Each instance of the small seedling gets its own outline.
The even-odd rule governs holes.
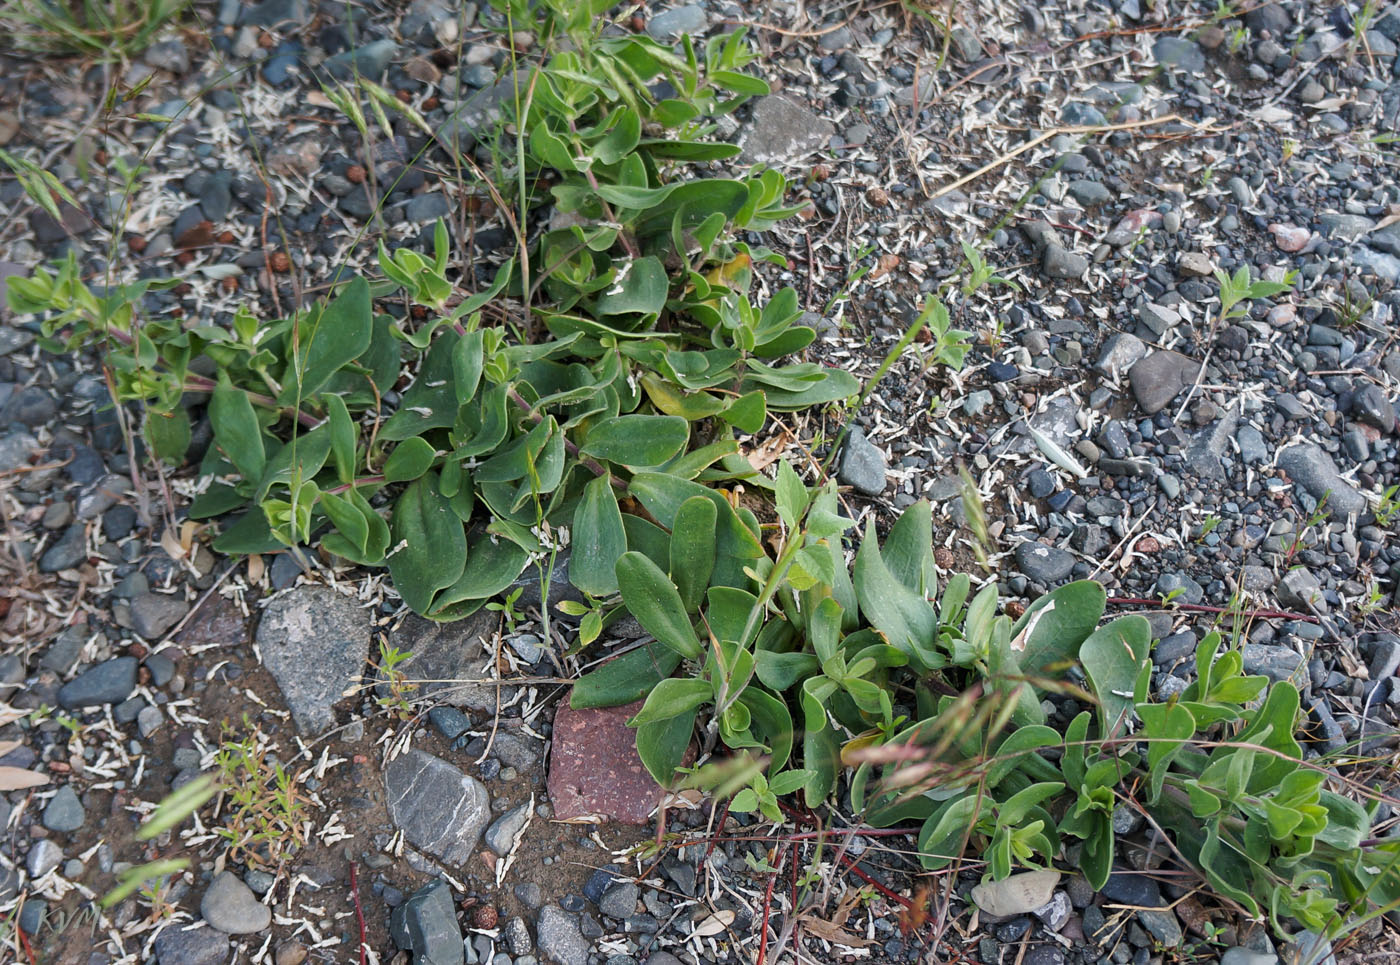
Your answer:
[[[1203,540],[1218,528],[1221,522],[1221,517],[1215,514],[1208,514],[1202,521],[1199,531],[1196,538],[1198,542]]]
[[[401,667],[412,659],[412,653],[403,651],[381,640],[379,670],[389,690],[388,694],[376,698],[379,706],[392,712],[402,719],[407,719],[413,717],[412,696],[418,685],[410,681]]]
[[[1376,522],[1383,527],[1389,527],[1400,514],[1400,484],[1388,486],[1384,492],[1379,503],[1376,507],[1374,513]]]

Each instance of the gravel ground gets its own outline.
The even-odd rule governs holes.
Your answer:
[[[1007,284],[950,296],[955,324],[976,334],[966,367],[950,373],[917,346],[900,359],[860,413],[837,465],[855,510],[884,522],[920,497],[934,501],[940,566],[959,571],[973,560],[956,468],[966,466],[984,499],[994,574],[1005,597],[1023,602],[1070,578],[1102,579],[1119,611],[1146,607],[1158,642],[1156,691],[1180,692],[1197,641],[1234,598],[1251,611],[1245,669],[1301,684],[1316,754],[1354,743],[1384,762],[1398,741],[1400,643],[1393,614],[1400,573],[1386,488],[1396,484],[1400,188],[1394,144],[1400,112],[1400,7],[1384,4],[1360,33],[1361,3],[1282,0],[1218,19],[1208,3],[1068,0],[1027,5],[961,2],[948,45],[913,6],[705,3],[641,10],[631,26],[663,39],[749,27],[773,90],[724,129],[751,161],[782,167],[808,210],[765,240],[790,261],[767,281],[796,285],[823,333],[812,356],[869,376],[906,329],[926,294],[965,272],[959,241],[973,242]],[[357,961],[362,933],[370,961],[564,965],[768,961],[1164,962],[1264,965],[1293,953],[1177,880],[1152,877],[1148,833],[1100,895],[1072,875],[1043,881],[995,922],[965,901],[977,873],[919,881],[901,840],[843,831],[844,856],[798,849],[826,885],[799,890],[800,863],[765,874],[779,829],[749,827],[692,799],[667,802],[664,839],[649,824],[655,790],[631,785],[619,715],[571,716],[559,700],[575,670],[538,624],[490,613],[441,629],[406,615],[384,578],[305,571],[288,555],[246,563],[214,558],[191,526],[167,525],[200,485],[189,473],[137,480],[96,359],[40,355],[29,328],[7,319],[0,329],[0,505],[4,511],[0,678],[0,713],[0,764],[43,772],[49,783],[0,795],[0,903],[7,960],[175,965]],[[316,296],[338,265],[367,266],[379,240],[427,247],[436,218],[451,222],[460,262],[489,280],[509,237],[489,201],[411,124],[367,143],[321,91],[353,67],[422,112],[443,144],[473,135],[450,112],[498,76],[505,55],[472,4],[366,5],[350,31],[339,3],[226,1],[197,7],[204,29],[171,34],[134,64],[111,69],[0,52],[0,148],[51,168],[83,201],[59,222],[32,207],[15,179],[0,178],[0,279],[74,249],[94,276],[179,275],[186,284],[149,297],[147,310],[218,322],[246,303],[271,316]],[[242,813],[231,793],[185,830],[141,843],[133,831],[161,797],[204,771],[226,769],[236,743],[251,781],[286,766],[287,819]],[[1275,281],[1296,271],[1296,288],[1220,324],[1215,270],[1243,267]],[[101,910],[93,904],[129,866],[168,856],[193,860],[166,885]],[[838,412],[768,429],[748,445],[770,454],[835,437]],[[416,688],[412,710],[371,669],[383,643],[412,651]],[[1400,960],[1389,921],[1336,948],[1337,959]],[[167,125],[102,116],[104,89],[152,81],[124,110],[176,117]],[[145,163],[124,208],[115,160]],[[218,828],[248,830],[231,849]],[[838,805],[833,826],[858,828]]]

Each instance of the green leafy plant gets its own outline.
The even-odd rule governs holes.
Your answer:
[[[1400,513],[1400,485],[1391,485],[1386,488],[1374,510],[1376,522],[1381,526],[1388,527],[1392,524]]]

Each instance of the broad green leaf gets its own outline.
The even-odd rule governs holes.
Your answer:
[[[292,357],[279,401],[287,405],[313,396],[343,367],[363,354],[370,346],[373,322],[369,285],[365,279],[357,277],[340,291],[328,304],[315,306],[289,333],[289,353]]]
[[[709,585],[714,566],[716,546],[716,525],[717,511],[713,501],[703,496],[693,496],[681,504],[674,521],[669,550],[669,571],[687,613],[696,613]]]
[[[459,408],[455,390],[453,357],[457,339],[440,336],[429,346],[416,378],[404,394],[398,409],[388,419],[378,435],[384,441],[399,441],[423,433],[429,429],[453,427],[457,417]]]
[[[286,545],[273,535],[265,515],[260,508],[255,507],[229,524],[214,541],[211,547],[218,552],[230,555],[244,555],[268,553],[285,549]]]
[[[466,564],[459,578],[439,594],[434,603],[433,619],[442,620],[456,619],[474,612],[478,604],[506,590],[521,576],[529,560],[529,552],[513,541],[488,533],[475,535],[469,542]]]
[[[753,726],[757,728],[771,751],[769,766],[771,774],[781,770],[790,757],[794,736],[793,724],[786,704],[778,698],[756,686],[749,685],[740,695],[740,703],[748,709]]]
[[[625,263],[612,285],[599,296],[594,307],[596,314],[603,317],[625,314],[638,314],[649,317],[657,315],[665,305],[669,284],[665,268],[659,259],[654,256],[647,256]]]
[[[340,483],[349,483],[355,478],[356,466],[356,432],[354,423],[342,398],[335,394],[327,394],[322,398],[326,407],[330,434],[331,454]]]
[[[213,391],[209,407],[209,412],[215,442],[236,468],[244,480],[258,480],[262,478],[266,460],[264,444],[259,424],[246,392],[232,385],[226,375],[222,375],[219,383]]]
[[[752,391],[738,397],[719,413],[719,417],[742,432],[752,435],[759,432],[766,420],[766,401],[762,391]]]
[[[805,729],[803,736],[803,751],[802,762],[812,775],[804,788],[804,800],[809,808],[818,807],[831,793],[835,787],[837,776],[841,771],[840,748],[833,728],[829,725],[817,730]]]
[[[370,532],[369,522],[359,508],[347,497],[327,492],[321,494],[319,505],[342,536],[356,552],[355,559],[363,557],[367,549]]]
[[[169,411],[160,411],[147,406],[145,422],[145,435],[151,449],[159,458],[176,467],[182,462],[191,442],[191,425],[188,411],[182,407],[177,406]]]
[[[906,508],[891,528],[881,550],[881,554],[891,574],[909,589],[930,599],[936,592],[937,584],[932,542],[931,505],[927,500],[921,499]]]
[[[670,787],[675,771],[684,760],[694,727],[696,712],[692,711],[661,721],[641,725],[637,732],[637,751],[644,765],[655,780],[664,787]]]
[[[382,472],[386,483],[405,482],[419,478],[430,469],[436,456],[433,446],[420,436],[415,436],[404,440],[397,445],[386,460]]]
[[[704,652],[687,615],[678,592],[666,574],[647,557],[635,551],[629,551],[620,557],[616,566],[616,575],[626,607],[648,633],[686,658],[696,659]]]
[[[220,516],[248,502],[248,497],[239,493],[235,487],[214,482],[207,490],[196,497],[187,512],[190,519],[205,519]]]
[[[862,613],[870,623],[883,634],[891,645],[910,655],[921,655],[931,649],[938,630],[936,615],[931,605],[923,597],[896,579],[884,562],[872,521],[856,557],[854,568],[854,582]]]
[[[669,534],[663,529],[650,521],[629,513],[622,516],[623,524],[627,539],[627,549],[641,552],[660,568],[669,568]]]
[[[698,678],[683,678],[671,677],[658,682],[649,694],[641,710],[628,721],[629,726],[637,727],[645,724],[668,719],[693,711],[705,703],[714,701],[714,691],[709,681]]]
[[[800,478],[785,459],[779,461],[775,482],[776,509],[780,518],[786,525],[789,530],[796,530],[801,519],[807,508],[809,498],[807,490]]]
[[[452,348],[453,386],[456,398],[459,404],[469,403],[477,394],[484,363],[484,334],[480,329],[461,336]]]
[[[777,653],[761,649],[755,654],[756,662],[756,675],[764,685],[777,692],[784,692],[801,680],[820,672],[820,663],[814,654],[795,652]]]
[[[1094,630],[1106,607],[1106,594],[1102,585],[1093,581],[1076,581],[1057,588],[1034,601],[1012,628],[1012,650],[1019,652],[1019,664],[1028,675],[1043,675],[1050,666],[1071,662],[1078,653],[1081,644]]]
[[[985,799],[980,799],[975,792],[947,801],[928,817],[922,827],[918,837],[919,859],[926,870],[937,870],[961,856],[972,833],[972,829]]]
[[[1061,745],[1062,736],[1053,728],[1043,725],[1031,725],[1016,729],[999,745],[988,768],[986,777],[987,787],[994,789],[1014,771],[1021,769],[1028,759],[1037,749]]]
[[[670,677],[681,661],[678,653],[654,641],[613,659],[584,675],[574,684],[569,704],[576,709],[625,705],[646,696],[662,681]]]
[[[661,465],[681,451],[689,439],[689,426],[685,419],[673,416],[625,415],[602,420],[590,427],[580,448],[583,454],[630,467],[648,467]]]
[[[612,595],[618,591],[616,564],[628,547],[627,536],[615,493],[608,476],[599,476],[589,481],[575,509],[571,532],[572,552],[570,568],[570,580],[575,587],[587,594],[599,597]]]
[[[391,524],[392,539],[398,551],[389,556],[388,564],[395,588],[408,606],[419,614],[427,615],[437,591],[454,584],[463,573],[467,560],[467,543],[463,525],[439,491],[437,475],[431,472],[420,477],[408,486],[395,504]]]
[[[1151,626],[1142,615],[1132,614],[1118,619],[1094,632],[1081,644],[1079,656],[1099,704],[1101,735],[1106,736],[1124,731],[1134,706],[1134,688],[1141,669],[1151,650]]]

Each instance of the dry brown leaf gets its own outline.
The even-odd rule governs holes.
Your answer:
[[[49,783],[50,779],[47,775],[21,768],[10,766],[0,766],[0,791],[8,791],[24,789],[42,786]]]
[[[791,432],[785,428],[745,454],[752,467],[757,471],[762,471],[777,460],[794,438]]]
[[[249,584],[255,586],[259,585],[262,581],[265,570],[265,565],[261,556],[257,554],[251,554],[247,560],[247,579]]]
[[[0,742],[0,757],[6,756],[16,749],[21,746],[23,742],[19,740],[6,740]]]
[[[710,915],[694,926],[693,935],[703,937],[716,935],[721,933],[732,924],[736,916],[734,911],[725,908]]]
[[[8,705],[0,705],[0,727],[21,719],[30,714],[31,710],[23,710],[12,707]]]

